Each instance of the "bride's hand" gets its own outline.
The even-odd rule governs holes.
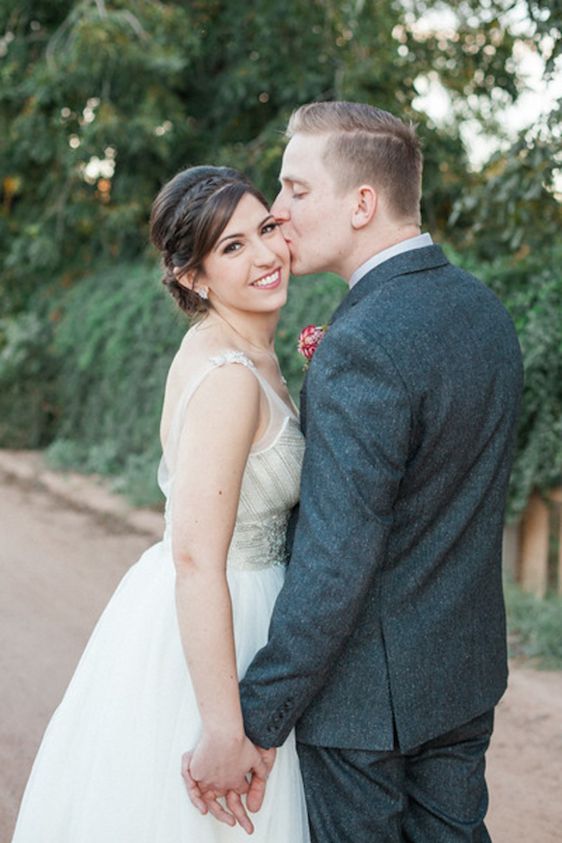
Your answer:
[[[253,831],[253,826],[240,797],[247,793],[248,809],[255,812],[261,807],[265,793],[266,781],[275,759],[275,750],[264,750],[256,748],[245,736],[239,739],[220,739],[204,734],[193,752],[184,754],[182,761],[182,772],[190,799],[202,814],[209,812],[217,819],[231,826],[238,822],[250,835]],[[226,808],[217,800],[222,796],[226,797]]]
[[[205,790],[212,789],[218,791],[239,790],[246,793],[248,782],[246,778],[247,774],[255,773],[265,779],[268,773],[268,767],[261,753],[245,735],[233,738],[213,735],[204,732],[192,755],[190,769],[193,777]]]

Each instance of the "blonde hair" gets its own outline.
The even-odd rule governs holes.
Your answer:
[[[323,160],[333,173],[337,186],[344,192],[365,183],[370,183],[384,194],[391,212],[401,219],[413,217],[419,225],[420,219],[422,156],[420,144],[413,124],[408,124],[386,111],[364,103],[337,101],[308,103],[300,107],[291,115],[286,132],[288,137],[298,134],[329,134]]]

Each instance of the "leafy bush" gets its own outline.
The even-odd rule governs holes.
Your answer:
[[[291,279],[287,304],[283,310],[277,332],[276,348],[281,368],[288,382],[289,389],[296,401],[302,383],[304,371],[304,359],[297,352],[298,337],[303,327],[310,324],[321,325],[327,323],[338,304],[347,291],[345,283],[335,276],[324,275],[320,276],[306,276]]]
[[[524,592],[511,581],[506,581],[505,587],[508,627],[511,656],[536,659],[537,666],[548,669],[562,669],[562,598],[552,595],[542,600]]]
[[[66,295],[63,314],[57,327],[54,346],[59,362],[58,401],[64,409],[57,432],[57,437],[49,451],[53,464],[63,467],[74,467],[84,471],[118,476],[120,487],[131,494],[136,503],[150,503],[159,500],[155,477],[160,451],[159,436],[159,420],[167,369],[187,326],[158,283],[158,270],[153,263],[136,263],[108,267],[81,281]]]
[[[487,262],[480,260],[477,264],[475,256],[459,254],[451,257],[477,275],[495,291],[513,318],[522,350],[525,373],[525,381],[515,461],[511,479],[509,513],[512,518],[522,512],[533,489],[547,490],[562,483],[562,319],[562,279],[559,268],[562,261],[562,246],[555,241],[539,250],[519,253]]]
[[[58,415],[56,396],[56,363],[52,352],[53,324],[47,317],[44,304],[35,305],[27,312],[0,320],[0,447],[35,448],[44,446],[53,437]]]

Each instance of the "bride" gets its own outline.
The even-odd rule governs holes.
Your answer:
[[[270,615],[284,576],[284,540],[289,513],[297,499],[304,444],[293,406],[272,346],[280,309],[286,301],[289,271],[289,251],[262,195],[237,172],[228,168],[196,167],[181,172],[162,189],[153,206],[150,233],[164,260],[165,284],[181,308],[195,320],[172,362],[167,380],[161,421],[162,457],[158,479],[166,500],[166,525],[162,540],[146,551],[125,576],[97,624],[64,697],[47,728],[22,801],[13,843],[232,843],[252,832],[259,843],[307,843],[309,839],[304,798],[293,734],[277,752],[258,749],[244,735],[237,683],[257,651],[266,643]],[[226,770],[230,751],[243,754],[256,783],[269,775],[263,806],[250,822],[230,799],[220,806],[221,816],[201,815],[189,802],[181,776],[181,753],[197,745],[190,768],[196,770],[199,749],[220,744]]]

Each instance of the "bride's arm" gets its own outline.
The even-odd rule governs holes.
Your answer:
[[[172,514],[172,550],[176,571],[176,602],[181,638],[202,721],[202,735],[191,761],[191,773],[203,786],[221,790],[241,788],[245,785],[244,774],[252,769],[265,773],[261,756],[244,734],[237,677],[231,602],[226,576],[226,558],[235,523],[243,474],[251,445],[259,426],[260,408],[260,390],[255,375],[242,366],[230,365],[218,369],[207,376],[191,400],[181,437],[174,474]]]

